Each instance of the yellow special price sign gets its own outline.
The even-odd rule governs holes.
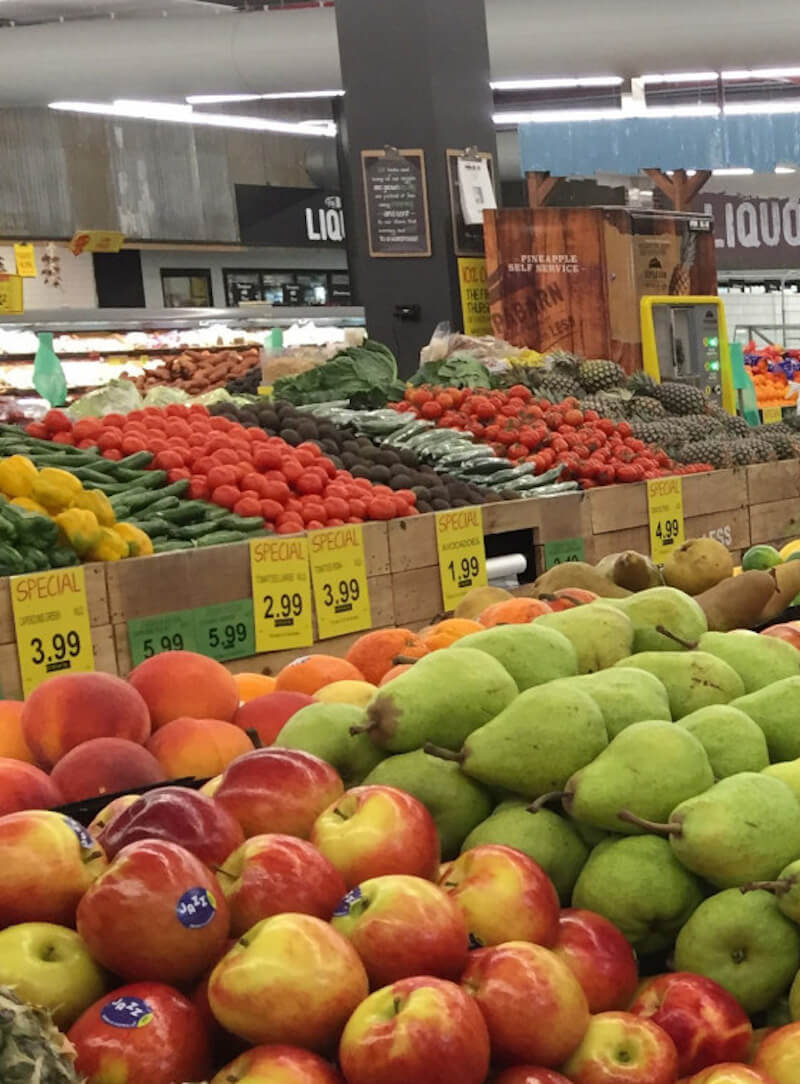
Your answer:
[[[118,231],[106,230],[79,230],[73,236],[70,242],[70,249],[75,256],[85,253],[118,253],[121,249],[124,242],[124,234]]]
[[[39,684],[53,675],[94,671],[94,659],[84,569],[77,567],[20,575],[11,578],[10,585],[18,654],[24,695],[28,696]]]
[[[682,485],[682,479],[678,477],[667,477],[648,480],[647,484],[651,553],[652,560],[660,564],[673,552],[683,544],[685,537]]]
[[[464,331],[466,335],[482,336],[492,334],[490,314],[486,264],[484,257],[470,257],[457,259]]]
[[[251,577],[254,609],[255,649],[257,653],[310,646],[313,642],[311,593],[307,539],[303,536],[277,536],[252,539],[250,545]]]
[[[18,275],[0,274],[0,314],[7,315],[21,314],[24,310],[22,278]]]
[[[37,277],[34,245],[30,243],[14,243],[14,250],[16,274],[21,277]]]
[[[782,408],[779,406],[765,406],[762,410],[763,424],[774,424],[782,422]]]
[[[317,616],[319,639],[325,639],[371,628],[372,622],[362,527],[357,524],[311,531],[308,536],[311,571]]]
[[[477,586],[486,586],[488,582],[487,576],[482,511],[480,507],[474,506],[436,513],[436,533],[443,601],[445,610],[454,609],[468,591]]]

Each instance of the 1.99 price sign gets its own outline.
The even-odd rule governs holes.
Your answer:
[[[487,585],[487,579],[482,510],[478,507],[468,507],[436,513],[436,532],[444,610],[454,609],[468,591],[475,587]]]
[[[371,628],[372,622],[362,527],[356,523],[339,527],[309,533],[309,555],[316,608],[319,638],[324,639]]]
[[[311,608],[311,590],[308,555],[308,545],[305,537],[288,535],[254,539],[250,542],[251,573],[253,600],[253,621],[255,629],[255,653],[309,646],[313,643]]]
[[[652,560],[661,564],[668,556],[682,545],[685,539],[684,518],[682,492],[682,480],[679,476],[647,480],[649,522]]]
[[[11,594],[23,691],[26,697],[49,676],[65,673],[94,671],[94,660],[84,568],[70,568],[16,576],[11,579]]]

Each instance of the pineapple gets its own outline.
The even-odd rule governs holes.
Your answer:
[[[578,379],[585,389],[591,393],[618,387],[625,383],[626,375],[623,369],[613,361],[601,360],[586,361],[580,366]]]
[[[28,1005],[17,998],[10,988],[0,986],[0,1081],[4,1084],[81,1084],[75,1069],[71,1047],[66,1039],[55,1027],[47,1010]]]
[[[691,270],[696,258],[697,237],[695,233],[687,231],[682,238],[680,256],[680,262],[673,271],[670,281],[668,294],[686,296],[691,293]]]

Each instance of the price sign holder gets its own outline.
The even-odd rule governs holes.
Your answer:
[[[681,477],[676,476],[648,480],[647,485],[651,556],[656,563],[662,563],[668,556],[682,545],[685,539],[685,529]]]
[[[372,622],[362,527],[356,523],[343,526],[312,531],[309,535],[309,556],[318,626],[319,638],[325,639],[371,628]]]
[[[181,611],[128,621],[127,628],[132,665],[135,666],[154,655],[168,651],[181,650],[200,652],[192,617],[193,611]]]
[[[198,650],[202,653],[222,662],[250,656],[256,654],[253,614],[253,603],[251,599],[228,602],[195,609],[192,613]]]
[[[769,406],[762,408],[763,424],[774,424],[782,422],[782,408],[779,406]]]
[[[24,307],[22,277],[18,275],[0,273],[0,315],[18,315],[23,313]]]
[[[253,595],[254,653],[311,646],[313,642],[311,587],[307,538],[303,536],[277,536],[253,539],[250,544],[251,578]]]
[[[23,691],[25,698],[45,680],[54,675],[94,671],[94,658],[84,571],[81,567],[19,575],[11,578],[11,598]]]
[[[488,584],[487,575],[482,511],[479,506],[436,512],[436,534],[441,584],[445,611],[454,609],[470,589]]]
[[[14,250],[16,273],[20,278],[29,277],[36,277],[37,273],[35,257],[35,251],[32,243],[14,243]]]
[[[585,558],[584,540],[580,538],[568,538],[544,543],[544,553],[545,569],[548,570],[560,564],[570,562],[583,562]]]

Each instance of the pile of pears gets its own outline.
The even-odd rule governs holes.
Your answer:
[[[428,807],[438,827],[445,861],[479,844],[496,843],[516,847],[536,860],[553,880],[563,904],[597,911],[618,925],[640,956],[670,953],[677,969],[704,974],[725,986],[751,1014],[770,1009],[790,991],[794,1016],[800,1013],[800,841],[800,652],[785,641],[743,630],[709,632],[705,612],[694,598],[672,587],[658,586],[621,599],[605,599],[542,616],[531,623],[487,628],[421,658],[409,670],[379,688],[366,708],[320,702],[300,710],[284,727],[275,744],[314,752],[335,766],[347,784],[388,784],[413,794]]]

